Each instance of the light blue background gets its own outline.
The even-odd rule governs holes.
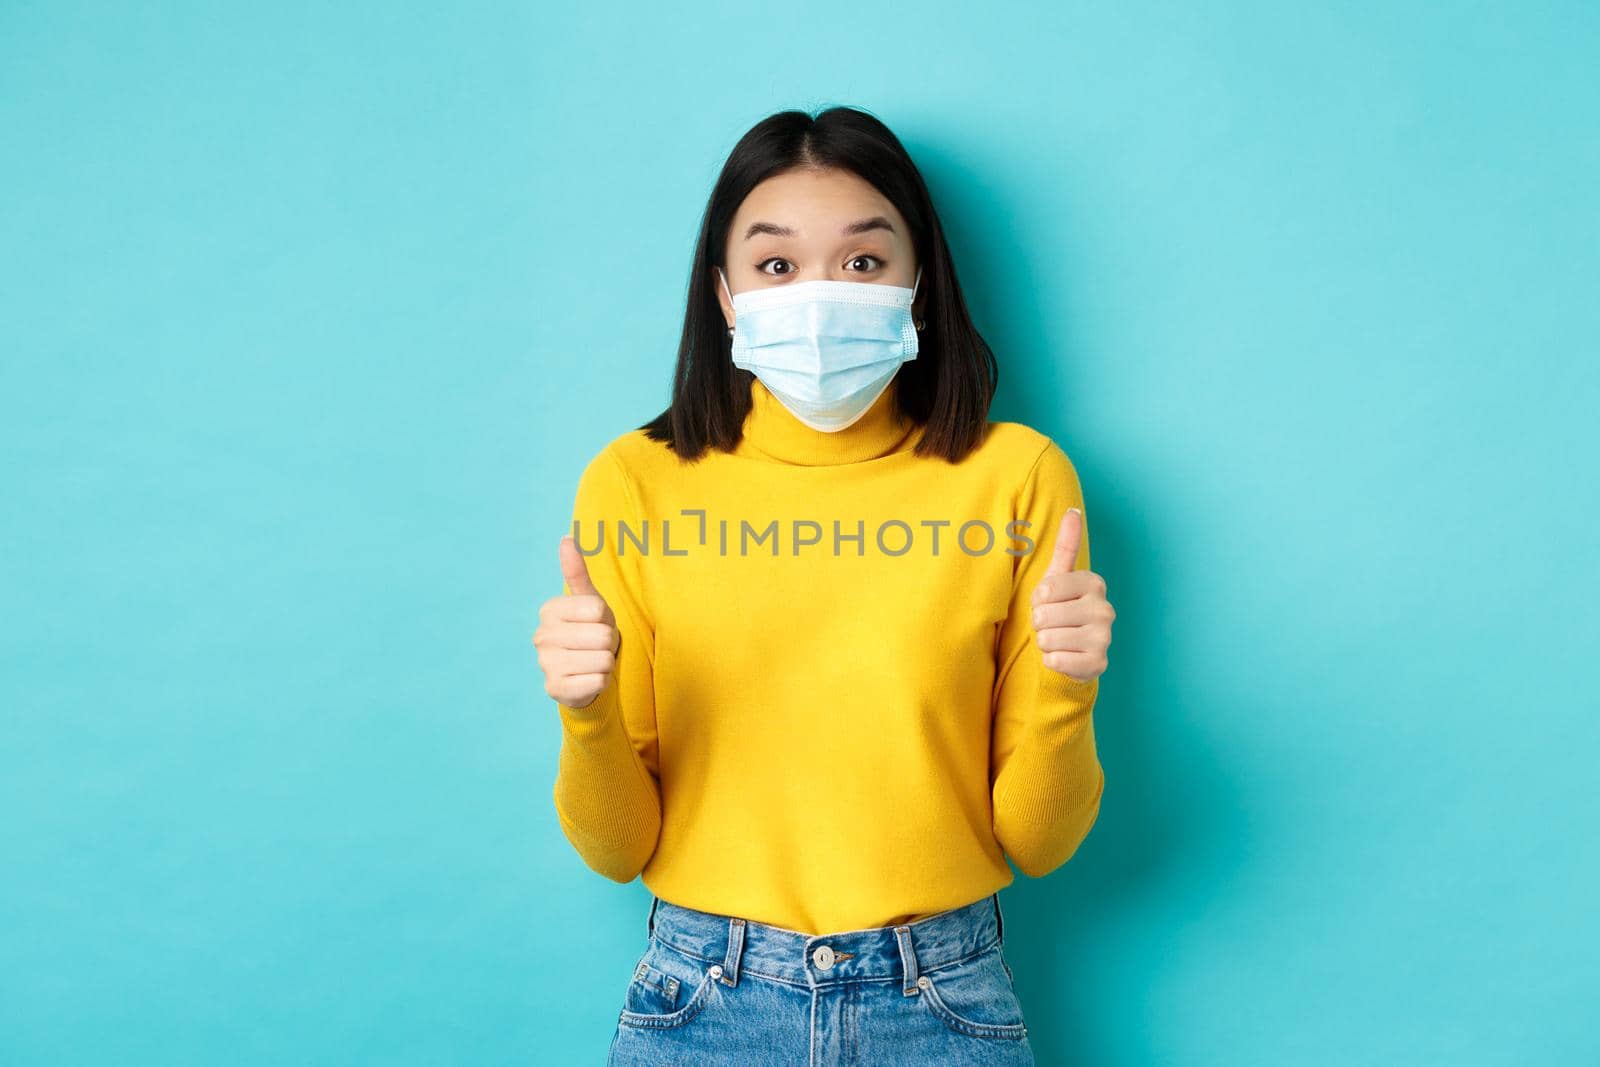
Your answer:
[[[550,801],[559,732],[528,643],[540,601],[561,591],[556,550],[583,462],[665,404],[692,239],[716,170],[741,132],[773,109],[857,103],[892,125],[924,169],[949,230],[970,305],[1004,366],[995,417],[1026,421],[1059,440],[1083,475],[1095,553],[1120,617],[1096,718],[1108,788],[1099,825],[1066,869],[1005,891],[1008,944],[1042,1064],[1572,1064],[1600,1062],[1597,890],[1597,447],[1600,443],[1600,13],[1590,4],[770,5],[137,5],[11,2],[0,6],[0,642],[0,1061],[9,1064],[598,1064],[644,935],[648,892],[590,874],[560,834]]]

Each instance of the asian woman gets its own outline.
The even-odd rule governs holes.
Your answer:
[[[1104,784],[1091,721],[1115,616],[1102,578],[1090,570],[1087,522],[1077,469],[1053,439],[1021,423],[988,420],[999,364],[970,319],[941,223],[922,177],[896,135],[868,112],[845,108],[772,114],[747,132],[724,163],[700,225],[668,408],[610,441],[581,471],[571,531],[558,545],[565,591],[544,603],[533,644],[563,731],[553,799],[564,832],[587,866],[619,884],[640,876],[652,893],[645,946],[629,977],[608,1058],[612,1064],[1031,1064],[1034,1058],[1004,945],[998,893],[1020,871],[1039,878],[1065,864],[1096,822]]]

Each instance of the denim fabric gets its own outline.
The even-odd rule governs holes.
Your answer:
[[[615,1067],[679,1064],[802,1067],[861,1065],[1034,1065],[1025,1021],[1002,950],[1003,923],[997,893],[910,924],[814,935],[652,900],[647,947],[634,966],[606,1063]]]

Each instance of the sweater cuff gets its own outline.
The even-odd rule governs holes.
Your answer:
[[[1039,680],[1039,692],[1048,707],[1059,701],[1075,705],[1095,696],[1099,680],[1099,676],[1087,681],[1080,681],[1048,667],[1041,665],[1042,674]]]
[[[581,708],[574,708],[558,702],[559,713],[562,720],[564,733],[578,743],[589,742],[605,734],[619,718],[617,685],[614,677],[608,679],[605,687],[589,704]]]

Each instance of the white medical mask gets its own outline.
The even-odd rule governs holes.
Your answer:
[[[753,372],[765,387],[803,424],[824,432],[837,432],[856,422],[884,391],[902,363],[916,358],[920,342],[910,309],[920,282],[920,266],[913,287],[831,280],[815,280],[731,293],[720,267],[721,281],[734,309],[732,363]]]

